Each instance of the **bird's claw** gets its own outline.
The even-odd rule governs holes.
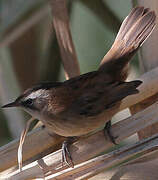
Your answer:
[[[107,122],[104,128],[104,133],[105,137],[107,134],[110,140],[113,144],[118,145],[115,140],[115,139],[119,137],[117,136],[114,137],[111,132],[111,121]]]
[[[73,163],[71,155],[69,149],[69,147],[68,147],[70,144],[69,140],[65,140],[62,145],[62,166],[63,166],[65,162],[68,166],[73,168],[74,167],[74,163]]]

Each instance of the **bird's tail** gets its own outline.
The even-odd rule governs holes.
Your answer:
[[[134,80],[136,81],[126,82],[120,82],[120,84],[118,85],[109,92],[110,94],[109,93],[110,97],[110,104],[109,104],[111,108],[111,105],[115,104],[116,102],[120,101],[126,97],[130,95],[133,95],[139,93],[139,90],[136,88],[139,87],[142,83],[142,81],[138,80]]]
[[[156,22],[156,16],[154,11],[152,11],[148,8],[140,7],[135,7],[131,12],[125,19],[122,24],[114,42],[111,48],[107,54],[104,57],[101,63],[100,68],[100,69],[104,70],[104,67],[106,71],[107,69],[112,70],[111,67],[114,68],[114,65],[118,66],[121,68],[126,65],[139,47],[141,46],[151,33],[155,26]],[[116,72],[118,69],[118,67],[116,67]]]

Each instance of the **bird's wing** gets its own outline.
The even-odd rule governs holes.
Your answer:
[[[139,81],[132,81],[130,82],[113,82],[109,83],[104,82],[104,84],[102,83],[103,84],[96,83],[96,86],[84,90],[80,96],[75,99],[70,107],[71,111],[77,115],[88,116],[94,116],[106,110],[107,109],[111,108],[116,105],[117,102],[121,101],[121,100],[129,95],[135,94],[139,92],[137,89],[137,87],[143,82]]]

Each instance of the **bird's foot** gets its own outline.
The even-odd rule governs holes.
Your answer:
[[[110,140],[113,144],[117,145],[116,141],[115,140],[117,137],[118,139],[118,136],[114,137],[111,132],[111,121],[107,122],[104,128],[104,133],[105,137],[107,134]]]
[[[69,146],[74,142],[74,137],[69,137],[68,139],[63,142],[62,147],[62,167],[65,162],[68,166],[73,168],[74,166],[73,160],[72,159],[71,154],[69,150]]]

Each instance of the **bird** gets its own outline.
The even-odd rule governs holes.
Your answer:
[[[155,12],[150,10],[149,8],[139,7],[135,7],[124,20],[113,44],[111,48],[104,57],[100,64],[99,68],[95,71],[89,72],[72,78],[62,82],[44,82],[36,85],[26,90],[17,98],[12,102],[2,106],[2,108],[19,107],[34,117],[43,122],[44,125],[51,131],[59,135],[67,138],[62,145],[62,161],[65,161],[68,165],[73,166],[71,154],[69,151],[69,146],[76,137],[81,137],[93,132],[98,128],[105,126],[104,130],[111,126],[111,118],[118,112],[122,100],[128,96],[139,93],[138,87],[141,85],[142,81],[138,80],[127,82],[126,81],[129,71],[129,63],[133,56],[149,36],[153,30],[156,24],[156,17]],[[114,138],[110,132],[110,128],[108,128],[109,137],[115,144]]]

